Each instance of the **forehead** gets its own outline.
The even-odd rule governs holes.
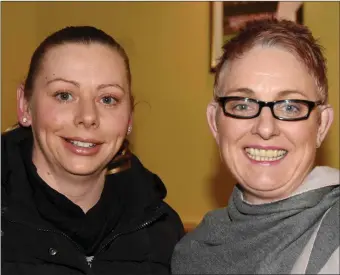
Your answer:
[[[246,53],[241,57],[230,62],[221,74],[220,86],[225,94],[228,90],[243,88],[252,89],[258,98],[265,97],[266,100],[271,100],[280,92],[289,90],[294,91],[298,91],[304,94],[308,98],[314,100],[316,95],[316,85],[314,79],[310,74],[304,64],[291,53],[281,48],[257,46]]]
[[[122,82],[126,80],[125,64],[123,59],[118,52],[109,46],[96,43],[85,44],[77,43],[66,43],[66,44],[55,46],[48,50],[44,57],[41,68],[40,74],[46,78],[55,77],[76,78],[73,80],[88,82],[88,81],[97,82],[108,81],[113,80]]]

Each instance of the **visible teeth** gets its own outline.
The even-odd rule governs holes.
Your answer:
[[[77,141],[70,140],[70,142],[74,145],[79,146],[77,147],[82,147],[89,148],[94,147],[97,145],[93,143],[92,143]]]
[[[287,153],[287,151],[285,150],[268,150],[253,148],[246,148],[245,150],[250,158],[255,160],[258,161],[274,161],[283,158]]]

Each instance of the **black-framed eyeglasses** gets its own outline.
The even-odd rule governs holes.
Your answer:
[[[217,97],[216,100],[222,108],[225,115],[231,117],[239,119],[250,119],[259,116],[263,107],[270,107],[273,117],[279,120],[286,121],[295,121],[304,120],[308,119],[312,110],[317,106],[322,104],[321,100],[316,102],[306,100],[294,99],[290,99],[267,102],[245,97],[229,96],[224,97]]]

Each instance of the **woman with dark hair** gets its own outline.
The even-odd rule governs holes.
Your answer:
[[[328,101],[328,89],[326,71],[326,63],[320,47],[307,27],[285,20],[270,19],[251,22],[237,35],[225,44],[223,54],[216,69],[214,97],[207,109],[208,124],[219,148],[221,157],[225,165],[232,173],[238,183],[234,188],[227,207],[209,212],[197,228],[186,236],[176,245],[172,262],[172,270],[174,274],[339,274],[339,169],[315,165],[316,152],[325,138],[333,120],[333,110]]]
[[[2,274],[168,274],[171,255],[176,242],[183,236],[183,225],[177,213],[163,201],[166,195],[166,188],[158,176],[147,170],[129,150],[126,138],[132,129],[133,98],[131,92],[131,76],[128,58],[123,48],[110,36],[98,29],[88,26],[66,27],[54,33],[45,39],[33,53],[26,82],[17,89],[17,112],[20,126],[2,135]]]

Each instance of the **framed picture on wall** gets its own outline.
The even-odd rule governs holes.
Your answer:
[[[265,1],[229,1],[227,2],[210,2],[211,8],[211,38],[210,36],[211,55],[210,70],[214,73],[218,59],[222,54],[222,47],[225,42],[230,39],[248,22],[253,20],[269,18],[276,17],[274,18],[287,19],[303,24],[303,2]]]

